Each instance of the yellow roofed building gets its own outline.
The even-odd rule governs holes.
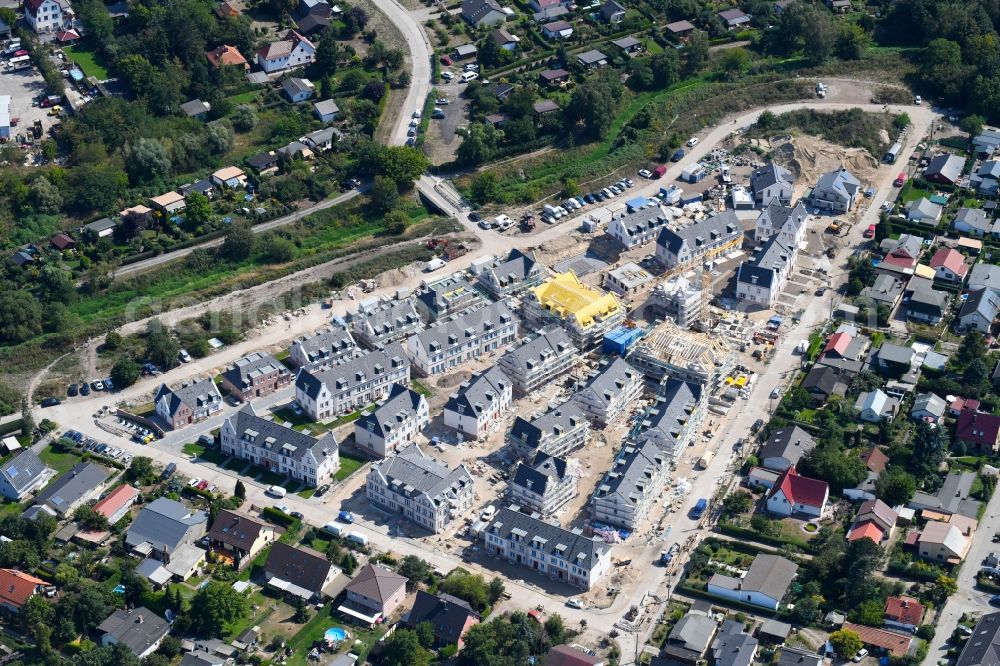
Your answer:
[[[528,325],[539,329],[550,324],[556,324],[564,328],[576,346],[581,349],[590,349],[600,344],[605,334],[622,324],[625,318],[625,310],[614,294],[583,284],[572,271],[553,276],[527,292],[524,305],[524,312]]]

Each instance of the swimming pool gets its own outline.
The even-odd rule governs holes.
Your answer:
[[[331,642],[343,642],[347,637],[347,633],[342,627],[334,627],[327,630],[324,635],[324,640]]]

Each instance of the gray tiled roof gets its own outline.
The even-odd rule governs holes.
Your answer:
[[[20,453],[9,460],[0,467],[0,475],[7,479],[11,486],[19,492],[28,487],[46,470],[46,466],[35,453],[27,449],[23,449]]]
[[[511,429],[510,437],[516,439],[532,449],[538,448],[546,435],[556,436],[556,430],[561,435],[573,429],[581,423],[586,422],[586,415],[575,401],[570,400],[529,421],[520,416],[516,418]]]
[[[36,498],[36,504],[45,504],[60,514],[65,514],[73,504],[91,493],[106,481],[109,475],[107,469],[99,465],[91,463],[79,463],[53,482],[42,492]]]
[[[332,326],[321,330],[309,336],[305,336],[295,339],[292,344],[293,348],[298,347],[311,364],[321,363],[328,363],[335,360],[347,357],[355,351],[356,344],[350,332],[342,327]]]
[[[711,240],[714,234],[718,236],[726,236],[736,234],[742,230],[742,226],[734,211],[726,210],[727,211],[676,230],[665,227],[661,230],[657,240],[657,245],[667,247],[672,253],[677,254],[685,242],[693,249],[699,237],[707,242]]]
[[[488,306],[462,315],[450,321],[440,323],[416,334],[422,345],[430,353],[435,353],[435,347],[442,351],[458,345],[466,344],[467,337],[477,337],[498,326],[514,320],[514,316],[508,307],[504,302],[496,302]]]
[[[751,175],[751,186],[754,191],[759,191],[767,188],[775,184],[780,183],[791,187],[794,181],[794,177],[792,173],[783,167],[771,162],[764,166],[753,171]]]
[[[452,411],[459,411],[459,406],[465,406],[466,413],[478,415],[487,405],[499,399],[505,389],[512,387],[512,382],[498,366],[494,366],[483,372],[474,374],[470,379],[462,384],[458,392],[451,394],[445,406],[445,410]]]
[[[883,361],[895,363],[902,365],[910,365],[915,352],[912,348],[892,343],[884,343],[878,350],[878,358]]]
[[[356,421],[356,428],[363,430],[370,430],[384,438],[400,422],[414,417],[423,398],[420,394],[399,384],[394,384],[390,390],[389,397],[371,413],[365,415]]]
[[[791,261],[795,253],[782,242],[779,234],[774,234],[758,248],[750,259],[739,266],[737,278],[739,282],[770,288],[778,272]]]
[[[766,458],[782,458],[789,461],[791,465],[796,465],[801,457],[816,447],[816,442],[810,434],[798,426],[789,426],[773,432],[761,449],[758,457],[762,460]]]
[[[959,315],[960,319],[978,313],[983,317],[985,321],[991,322],[995,319],[1000,308],[1000,299],[992,290],[983,288],[969,293],[969,297],[963,305]]]
[[[956,155],[949,153],[942,153],[932,158],[925,169],[924,174],[925,178],[932,176],[939,175],[951,182],[955,182],[961,176],[965,163],[965,159]]]
[[[976,625],[971,636],[966,642],[955,666],[997,666],[1000,662],[1000,613],[990,613],[983,616]]]
[[[151,543],[156,550],[175,550],[184,540],[189,529],[200,524],[207,523],[208,513],[204,511],[194,511],[177,501],[164,497],[160,497],[144,507],[138,514],[126,533],[126,544],[133,547],[146,542]]]
[[[712,645],[712,653],[715,666],[748,666],[752,664],[758,641],[744,631],[743,623],[727,619],[722,625]]]
[[[506,352],[501,359],[501,363],[506,367],[526,373],[535,368],[548,362],[552,358],[577,351],[565,330],[559,326],[551,325],[540,330],[538,334],[523,344]]]
[[[860,183],[857,178],[845,169],[841,168],[822,175],[817,182],[814,190],[825,191],[834,191],[838,192],[846,199],[854,196],[860,187]]]
[[[746,574],[742,579],[716,575],[717,582],[723,585],[727,583],[738,585],[740,590],[744,592],[758,592],[764,594],[773,599],[781,600],[790,586],[798,568],[795,563],[781,556],[761,553],[757,555]]]
[[[287,368],[271,355],[260,351],[256,351],[249,355],[235,361],[233,366],[226,370],[222,375],[233,385],[239,387],[246,388],[252,385],[253,380],[260,376],[270,374],[276,371],[280,374],[290,374]]]
[[[528,488],[534,493],[543,494],[550,480],[554,481],[557,486],[565,479],[567,471],[567,462],[564,458],[550,456],[538,451],[530,464],[519,462],[511,481],[512,485]]]
[[[607,404],[611,403],[615,395],[621,392],[626,385],[641,377],[642,373],[622,358],[617,358],[609,364],[601,368],[597,374],[593,375],[586,386],[576,393],[577,397],[586,394],[588,398],[600,404]]]
[[[221,403],[222,398],[215,384],[211,378],[205,378],[184,386],[172,388],[165,384],[161,384],[154,398],[154,404],[159,403],[162,398],[167,397],[169,401],[169,413],[174,415],[182,403],[188,405],[192,410],[196,410],[199,406],[215,403]]]
[[[361,310],[350,317],[353,322],[363,321],[372,330],[375,337],[380,339],[389,336],[400,330],[404,330],[414,326],[418,328],[422,327],[422,322],[411,300],[406,299],[380,302],[377,306]]]
[[[985,232],[989,230],[991,226],[990,221],[985,211],[981,209],[963,207],[958,210],[953,221],[953,225],[964,224],[974,229],[979,229]]]
[[[615,457],[611,468],[603,477],[594,493],[594,498],[602,498],[616,495],[625,502],[635,505],[650,482],[651,477],[656,475],[656,470],[668,464],[660,449],[651,442],[641,444],[626,444]]]
[[[702,389],[698,385],[671,378],[665,382],[654,406],[643,423],[643,430],[637,438],[638,442],[652,441],[662,448],[667,448],[665,444],[677,445],[679,436],[685,424],[701,399]]]
[[[129,648],[134,654],[139,655],[143,654],[162,639],[169,632],[169,624],[162,618],[147,608],[141,607],[133,610],[117,609],[97,627],[98,631],[114,637],[115,641]]]
[[[428,284],[414,296],[430,313],[435,314],[454,311],[458,308],[464,309],[474,305],[479,306],[483,304],[483,299],[465,278],[458,276],[452,276]]]
[[[351,390],[355,385],[369,381],[374,377],[384,374],[393,368],[410,363],[397,343],[384,350],[372,351],[356,358],[344,361],[339,364],[313,371],[300,369],[296,377],[296,388],[315,400],[324,383],[333,394]]]
[[[485,276],[491,275],[495,283],[501,285],[515,285],[521,283],[530,278],[542,276],[542,270],[532,253],[513,249],[505,259],[496,261],[493,265],[486,268],[480,273],[479,282],[487,282]]]
[[[590,570],[610,550],[610,546],[598,537],[587,537],[579,530],[571,531],[544,521],[535,514],[529,515],[516,510],[512,507],[501,508],[487,529],[504,540],[509,540],[513,530],[518,530],[526,535],[521,540],[529,544],[535,536],[546,540],[542,551],[561,558],[586,570]]]
[[[281,455],[298,462],[303,460],[307,453],[311,452],[316,463],[322,462],[327,456],[337,452],[338,445],[332,432],[328,432],[318,439],[307,434],[294,430],[279,423],[258,416],[250,403],[238,412],[227,419],[226,423],[231,426],[237,437],[241,437],[248,431],[255,433],[254,440],[256,445],[276,451],[280,451]]]
[[[385,479],[389,488],[398,485],[401,492],[411,497],[422,494],[427,496],[435,505],[439,505],[451,495],[457,494],[459,488],[464,488],[472,484],[473,480],[467,468],[462,464],[451,470],[433,458],[428,456],[414,443],[399,450],[397,454],[373,465],[372,471],[378,474]]]

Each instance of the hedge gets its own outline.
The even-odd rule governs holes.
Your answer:
[[[273,507],[265,507],[261,512],[262,517],[273,523],[289,528],[299,522],[298,519]]]
[[[719,532],[731,536],[738,537],[760,542],[779,547],[787,547],[791,546],[799,548],[806,551],[810,550],[809,543],[802,539],[795,539],[787,537],[778,537],[760,534],[756,531],[720,521],[717,526]]]

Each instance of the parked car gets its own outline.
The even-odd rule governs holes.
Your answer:
[[[868,655],[868,650],[865,648],[861,648],[852,659],[853,662],[857,663],[861,661]]]
[[[697,137],[693,137],[688,140],[687,145],[689,147],[693,147],[699,143],[700,139]]]
[[[91,382],[91,388],[96,391],[103,391],[104,389],[103,381],[99,380],[94,380],[96,381]]]
[[[61,401],[55,398],[46,398],[42,400],[40,404],[42,408],[46,408],[56,406],[62,403]]]
[[[566,600],[566,606],[575,609],[583,609],[583,604],[579,599],[571,598]]]
[[[201,481],[202,480],[198,477],[193,477],[195,478],[190,479],[188,483],[189,488],[190,487],[196,487]]]
[[[438,98],[435,103],[441,106],[450,104],[450,100],[447,98],[441,97],[443,98]]]
[[[272,508],[282,513],[290,515],[289,510],[287,506],[282,504],[273,504]]]
[[[641,177],[649,179],[653,178],[652,177],[652,172],[647,169],[642,169],[638,171],[638,175]]]
[[[115,387],[111,378],[108,378],[103,381],[106,391],[114,392]]]
[[[442,79],[449,81],[453,80],[455,75],[451,71],[447,70],[442,70],[441,75]]]
[[[74,384],[70,384],[67,390],[67,396],[74,397],[78,395],[79,389],[77,383],[72,383]]]
[[[355,519],[353,515],[350,511],[342,510],[338,513],[338,520],[345,523],[349,524],[353,524]]]
[[[86,383],[85,382],[81,384],[80,389],[80,394],[83,396],[87,396],[89,395],[91,391],[90,386]]]
[[[293,511],[289,514],[294,518],[295,518],[299,520],[304,520],[304,516],[301,512],[295,511]]]
[[[440,58],[440,61],[443,65],[450,66],[454,63],[453,62],[452,60],[449,56],[445,55]]]

